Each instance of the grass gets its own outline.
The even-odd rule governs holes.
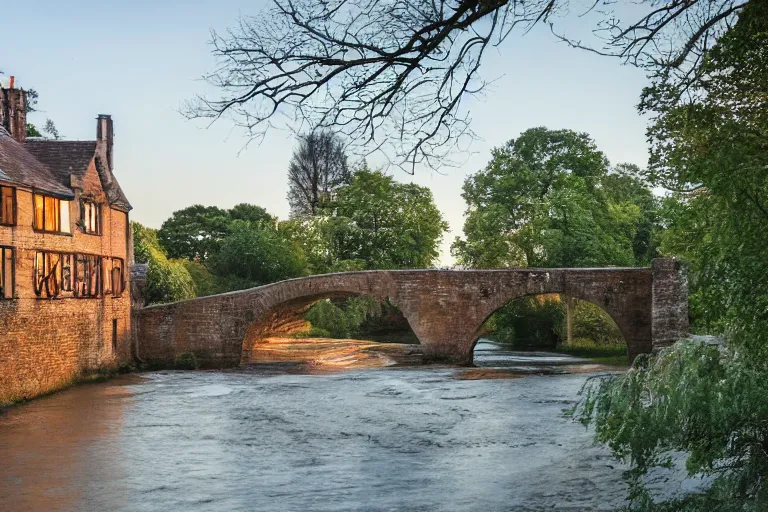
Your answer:
[[[613,366],[620,366],[629,367],[629,362],[627,352],[627,347],[624,345],[601,345],[587,339],[575,339],[572,345],[566,345],[562,344],[557,346],[557,352],[563,353],[577,357],[589,359],[597,363]]]

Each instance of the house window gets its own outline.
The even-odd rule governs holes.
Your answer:
[[[80,226],[84,233],[99,235],[101,234],[101,207],[99,204],[86,200],[81,200],[80,205]]]
[[[15,250],[11,247],[0,247],[0,299],[9,299],[13,297],[15,286],[15,272],[14,268],[15,256]]]
[[[115,297],[120,297],[125,289],[124,269],[123,260],[119,258],[104,258],[104,293],[106,294],[110,293]]]
[[[71,271],[72,263],[72,255],[53,252],[37,251],[35,255],[34,268],[34,291],[37,296],[49,298],[58,297],[64,292],[72,292],[72,275]]]
[[[34,229],[44,231],[70,233],[69,210],[69,201],[61,200],[57,198],[38,194],[34,194],[34,220],[33,225]]]
[[[75,281],[74,294],[78,297],[99,297],[101,294],[101,259],[99,256],[80,254],[75,254]]]
[[[5,225],[16,225],[15,214],[16,210],[15,191],[14,187],[0,186],[0,224]]]

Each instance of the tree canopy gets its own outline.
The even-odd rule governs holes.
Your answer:
[[[326,271],[333,270],[404,268],[422,268],[431,266],[439,255],[439,244],[448,226],[436,206],[431,192],[428,188],[412,184],[402,184],[380,171],[373,171],[363,168],[356,171],[350,184],[339,188],[335,198],[321,215],[311,220],[299,220],[284,226],[305,247],[314,268]]]
[[[630,480],[633,505],[646,510],[705,511],[732,511],[765,510],[768,497],[765,476],[768,472],[768,405],[764,388],[768,378],[768,268],[768,214],[764,200],[768,192],[768,117],[765,106],[768,102],[768,1],[750,1],[735,23],[694,64],[689,82],[673,82],[659,76],[644,92],[640,107],[653,118],[648,134],[652,152],[647,175],[656,184],[674,191],[665,201],[659,217],[665,230],[661,233],[660,252],[684,259],[690,266],[692,328],[725,335],[726,347],[708,347],[690,341],[640,363],[628,374],[601,382],[589,391],[580,413],[582,420],[595,422],[598,439],[609,444],[617,455],[631,463]],[[667,465],[670,452],[688,452],[688,473],[713,476],[713,486],[705,492],[669,503],[655,504],[642,479],[652,468]]]
[[[647,185],[628,171],[636,169],[626,165],[611,169],[607,159],[587,134],[566,130],[551,130],[541,127],[528,130],[502,147],[493,150],[489,166],[465,180],[463,196],[468,205],[464,229],[465,239],[457,239],[451,247],[459,262],[470,267],[481,268],[528,266],[550,267],[648,264],[652,255],[650,236],[653,226],[656,201]]]

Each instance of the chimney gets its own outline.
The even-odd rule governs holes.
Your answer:
[[[0,125],[18,142],[23,143],[26,139],[27,126],[26,115],[26,93],[21,89],[14,88],[14,76],[10,77],[9,88],[0,88]]]
[[[99,114],[97,118],[97,140],[102,141],[106,143],[107,161],[109,169],[112,170],[113,168],[113,123],[110,115],[104,114]]]

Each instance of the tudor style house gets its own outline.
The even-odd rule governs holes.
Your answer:
[[[109,115],[98,115],[95,141],[48,140],[27,138],[25,91],[13,88],[12,82],[10,88],[0,88],[0,338],[0,403],[31,397],[59,388],[83,374],[116,366],[131,357],[131,313],[129,284],[132,248],[129,214],[131,207],[113,173],[113,125]]]

